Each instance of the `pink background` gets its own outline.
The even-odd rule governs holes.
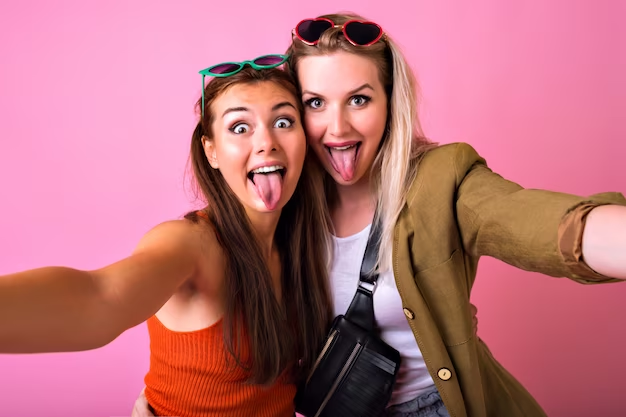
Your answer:
[[[626,191],[626,105],[626,54],[625,3],[619,0],[456,1],[319,1],[314,2],[262,1],[126,1],[4,1],[0,7],[0,211],[0,274],[51,264],[93,269],[128,255],[142,234],[158,222],[182,215],[193,203],[183,177],[194,116],[191,108],[200,93],[199,70],[217,62],[251,58],[266,53],[285,51],[293,25],[302,18],[338,10],[352,10],[376,20],[401,44],[419,76],[424,95],[422,118],[428,135],[439,142],[467,141],[474,145],[497,172],[526,186],[584,194],[612,190]],[[521,271],[487,258],[483,260],[473,299],[479,309],[479,332],[503,364],[526,385],[551,416],[624,416],[626,285],[585,286]],[[100,350],[82,353],[0,357],[0,416],[129,416],[148,364],[148,338],[142,324]]]

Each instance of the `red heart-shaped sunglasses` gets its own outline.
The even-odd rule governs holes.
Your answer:
[[[318,44],[320,38],[325,31],[334,27],[341,27],[344,36],[353,46],[369,46],[375,43],[383,37],[384,33],[380,25],[373,22],[357,20],[350,20],[341,25],[337,25],[331,20],[327,18],[317,18],[313,19],[305,19],[298,23],[293,31],[294,35],[305,44],[313,46]]]

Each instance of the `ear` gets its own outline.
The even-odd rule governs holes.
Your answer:
[[[211,167],[215,169],[219,169],[219,164],[218,164],[214,142],[205,136],[201,137],[202,143],[207,160],[211,166]]]

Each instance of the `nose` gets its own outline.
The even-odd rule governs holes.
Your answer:
[[[329,118],[328,133],[334,136],[339,137],[343,136],[350,131],[350,123],[346,111],[341,107],[335,107],[329,111]]]
[[[264,128],[259,128],[255,130],[254,141],[254,148],[256,154],[261,154],[263,153],[268,154],[274,152],[278,150],[278,143],[275,136],[274,132],[270,129]]]

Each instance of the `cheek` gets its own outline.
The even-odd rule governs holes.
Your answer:
[[[303,130],[288,139],[289,149],[292,154],[299,162],[303,162],[306,153],[307,145],[307,138],[304,130]]]
[[[386,112],[386,108],[372,108],[372,112],[363,112],[360,118],[361,119],[357,125],[362,127],[361,131],[365,136],[373,138],[377,140],[381,140],[385,130],[387,116]]]
[[[228,182],[232,182],[236,178],[246,171],[247,162],[250,154],[249,149],[242,144],[228,143],[221,143],[220,146],[216,146],[216,156],[219,163],[219,168],[225,178]],[[232,187],[234,184],[228,184]]]
[[[219,144],[216,148],[216,152],[218,157],[225,158],[228,160],[233,159],[237,160],[241,158],[248,152],[245,148],[242,143],[239,144],[225,141],[225,142]]]
[[[305,114],[304,120],[305,126],[306,138],[309,144],[313,145],[322,139],[323,133],[326,129],[325,124],[323,120],[320,116],[310,112]]]

